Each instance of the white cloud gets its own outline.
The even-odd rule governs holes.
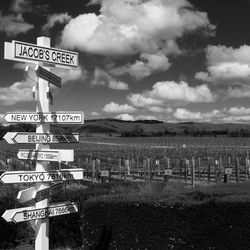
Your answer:
[[[135,117],[135,120],[156,120],[158,119],[154,116],[148,115],[139,115]]]
[[[136,109],[133,107],[127,104],[120,105],[116,103],[112,102],[110,103],[105,105],[103,109],[103,111],[104,111],[108,113],[131,113],[135,111]]]
[[[70,48],[76,48],[82,51],[98,54],[110,55],[117,54],[122,55],[134,54],[142,52],[151,53],[163,48],[166,53],[172,53],[174,47],[176,51],[177,46],[175,41],[184,34],[199,28],[204,28],[208,30],[213,30],[214,28],[209,22],[207,14],[203,12],[195,11],[191,4],[184,0],[151,0],[147,1],[135,0],[103,0],[101,3],[100,15],[92,14],[82,14],[71,20],[65,27],[62,33],[62,46]],[[99,3],[99,1],[90,1],[93,3]]]
[[[231,87],[231,86],[227,89],[226,96],[228,98],[243,98],[250,97],[250,86],[248,86],[244,85],[246,86],[241,86]]]
[[[111,79],[110,81],[109,79],[108,87],[115,90],[128,90],[128,84],[124,83],[125,82],[114,80],[116,79]]]
[[[148,107],[148,110],[152,112],[159,113],[164,113],[168,114],[173,112],[173,109],[170,107],[165,108],[157,106],[150,106],[152,107]]]
[[[80,67],[77,67],[77,69],[72,69],[68,70],[57,68],[51,68],[51,72],[62,78],[62,82],[63,84],[74,81],[78,80],[82,80],[82,81],[86,79],[87,77],[87,72],[84,68]]]
[[[221,122],[230,123],[249,123],[250,121],[250,115],[246,115],[242,116],[227,116],[221,119]]]
[[[96,68],[94,72],[94,78],[91,83],[94,85],[106,86],[109,88],[116,90],[128,90],[128,84],[118,80],[113,77],[103,70],[99,68]]]
[[[101,4],[102,0],[90,0],[88,4],[89,5],[94,5]]]
[[[136,107],[141,108],[149,106],[153,106],[162,105],[162,101],[158,100],[156,100],[147,96],[143,96],[145,95],[143,94],[135,93],[137,94],[132,94],[128,95],[127,99],[128,99],[131,104]]]
[[[126,114],[120,114],[115,117],[115,119],[117,119],[129,121],[134,121],[135,119],[132,115],[128,114],[124,113]]]
[[[32,101],[33,99],[32,92],[32,88],[34,85],[34,84],[28,81],[26,81],[21,82],[16,82],[10,86],[8,87],[1,87],[0,90],[0,104],[6,106],[13,105],[19,102],[23,102]]]
[[[210,112],[204,112],[206,113],[200,112],[193,112],[184,108],[177,108],[175,112],[173,114],[174,118],[178,119],[179,120],[191,121],[195,121],[212,122],[217,121],[224,117],[226,115],[222,112],[224,111],[218,110],[216,109]]]
[[[173,115],[176,119],[183,120],[199,120],[203,118],[203,117],[201,113],[202,112],[192,112],[186,109],[182,108],[178,108],[173,114]]]
[[[250,108],[242,107],[236,107],[224,108],[220,110],[216,109],[209,112],[194,112],[184,108],[177,108],[175,112],[173,113],[173,117],[178,121],[189,121],[202,122],[223,123],[243,123],[250,122]]]
[[[144,91],[143,93],[130,94],[127,98],[132,105],[136,107],[142,107],[165,106],[170,104],[175,106],[178,105],[184,105],[187,103],[206,103],[213,102],[216,98],[215,93],[214,95],[206,85],[201,85],[193,87],[189,86],[186,82],[182,82],[178,83],[171,81],[166,81],[164,82],[158,82],[154,84],[152,90],[148,91]]]
[[[2,15],[1,10],[0,12],[0,31],[4,32],[8,35],[6,36],[15,36],[21,33],[25,34],[26,33],[30,30],[34,28],[34,24],[30,24],[24,21],[22,14],[14,15],[15,14],[6,15]]]
[[[234,85],[235,81],[239,81],[243,83],[250,80],[250,46],[246,45],[241,46],[235,49],[231,47],[228,47],[220,45],[218,46],[208,46],[206,51],[207,55],[207,72],[198,72],[195,76],[196,78],[204,81],[208,81],[217,83],[217,84],[226,82],[228,84]]]
[[[228,113],[234,115],[240,115],[238,116],[245,115],[250,115],[250,108],[246,108],[242,106],[240,107],[232,107],[228,109]]]
[[[99,116],[100,114],[98,112],[94,111],[92,113],[91,111],[91,116]]]
[[[54,14],[48,16],[47,18],[47,22],[44,26],[43,24],[42,30],[46,32],[46,33],[57,24],[61,24],[68,23],[72,18],[67,12],[66,13]]]
[[[210,90],[207,85],[201,85],[193,87],[189,86],[188,83],[187,83],[183,81],[178,84],[178,83],[171,81],[168,81],[164,82],[158,82],[153,86],[153,90],[150,93],[150,95],[156,98],[159,98],[163,100],[169,100],[187,102],[213,102],[214,98]]]
[[[140,55],[141,60],[137,60],[134,64],[128,64],[124,66],[113,68],[110,72],[115,75],[122,75],[127,73],[131,75],[133,77],[138,80],[140,80],[152,74],[153,72],[158,71],[163,71],[167,70],[170,66],[168,59],[162,52],[158,52],[157,54],[148,54],[144,53]]]

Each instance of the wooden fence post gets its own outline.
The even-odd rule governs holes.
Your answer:
[[[236,160],[236,182],[239,182],[239,180],[240,166],[239,157],[237,157]]]
[[[147,160],[145,159],[143,159],[143,166],[144,176],[144,180],[146,180],[146,176],[147,164]]]
[[[119,157],[118,162],[119,174],[119,178],[122,179],[122,175],[121,166],[122,165],[121,162],[121,157]]]
[[[247,152],[247,156],[245,160],[245,180],[249,179],[248,178],[249,164],[248,151]]]
[[[96,169],[95,163],[95,159],[92,159],[92,183],[96,182],[95,181],[95,167]]]
[[[195,187],[195,160],[193,156],[192,161],[192,187]]]
[[[201,160],[199,156],[198,159],[198,170],[197,168],[198,175],[197,176],[199,181],[201,178],[201,169],[200,171],[201,164]]]
[[[212,158],[208,157],[208,167],[207,172],[208,184],[210,184],[211,172],[211,159]]]
[[[188,166],[187,165],[189,160],[188,159],[184,159],[184,161],[185,167],[184,165],[185,169],[184,175],[185,181],[186,183],[188,180],[188,175],[187,177],[188,172],[188,168],[187,170]]]

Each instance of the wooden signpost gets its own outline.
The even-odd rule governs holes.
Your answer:
[[[37,44],[33,44],[17,41],[5,42],[4,47],[4,58],[25,63],[32,63],[36,65],[35,70],[38,80],[35,91],[36,104],[36,112],[14,113],[9,112],[5,114],[4,118],[7,122],[14,123],[32,123],[36,124],[36,133],[8,132],[4,137],[5,141],[10,144],[16,144],[23,143],[36,144],[36,148],[31,150],[25,149],[19,150],[17,155],[19,159],[27,159],[36,161],[36,170],[32,171],[9,171],[5,172],[0,176],[0,180],[3,184],[12,183],[35,183],[35,186],[21,191],[18,194],[17,199],[21,204],[29,201],[34,201],[34,206],[18,208],[6,210],[2,217],[8,222],[36,221],[34,227],[36,235],[35,242],[35,250],[49,250],[49,218],[55,216],[63,215],[78,212],[78,204],[73,202],[66,202],[59,204],[49,204],[50,197],[62,192],[65,188],[64,181],[69,180],[79,180],[83,179],[83,169],[61,169],[61,161],[74,161],[74,151],[62,149],[50,149],[50,144],[65,143],[74,143],[79,142],[79,134],[75,133],[50,133],[50,124],[84,124],[84,114],[81,112],[50,112],[49,107],[50,103],[49,90],[50,83],[61,88],[62,79],[49,71],[51,67],[57,67],[65,69],[69,69],[78,67],[78,53],[50,47],[50,38],[44,37],[37,37]],[[50,170],[49,162],[58,162],[59,170]]]

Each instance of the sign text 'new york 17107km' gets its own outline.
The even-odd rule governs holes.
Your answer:
[[[0,181],[4,184],[12,184],[31,183],[32,187],[19,191],[17,199],[20,204],[28,202],[34,204],[29,207],[23,207],[6,210],[2,217],[8,222],[12,222],[17,223],[25,221],[36,221],[34,228],[36,232],[35,247],[36,250],[49,250],[49,218],[78,212],[78,203],[66,201],[62,203],[53,204],[49,204],[49,198],[64,191],[66,186],[64,181],[77,180],[83,180],[83,169],[79,168],[75,168],[61,169],[61,161],[70,162],[74,161],[74,149],[50,149],[50,144],[67,143],[79,143],[79,133],[50,133],[50,124],[84,124],[84,114],[80,111],[61,111],[51,112],[50,109],[51,94],[49,89],[51,84],[61,88],[63,80],[58,76],[50,72],[50,67],[58,67],[67,70],[78,68],[78,53],[70,51],[50,47],[50,38],[46,37],[37,37],[37,44],[33,44],[19,41],[5,42],[4,47],[4,58],[6,59],[35,65],[34,70],[26,65],[26,70],[33,70],[37,77],[37,82],[35,86],[36,112],[7,112],[3,117],[6,122],[13,123],[32,123],[36,124],[36,132],[8,132],[4,137],[5,141],[10,144],[36,144],[36,149],[19,149],[17,157],[22,160],[31,160],[36,162],[36,169],[33,171],[6,171],[0,177]],[[58,169],[50,169],[50,162],[58,162]]]

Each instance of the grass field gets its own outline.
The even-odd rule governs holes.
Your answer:
[[[246,182],[241,184],[217,185],[207,187],[201,186],[194,188],[181,184],[170,184],[154,182],[136,183],[122,182],[120,183],[92,184],[86,189],[70,190],[54,198],[54,202],[67,200],[78,201],[81,208],[79,213],[74,215],[51,218],[50,229],[50,237],[51,249],[94,249],[101,242],[110,244],[109,249],[190,249],[249,249],[250,217],[249,211],[250,199],[250,183]],[[0,248],[19,249],[23,246],[32,247],[34,235],[28,223],[8,224],[1,219],[0,228]],[[15,195],[9,190],[9,195],[0,199],[1,214],[7,208],[13,208]]]

